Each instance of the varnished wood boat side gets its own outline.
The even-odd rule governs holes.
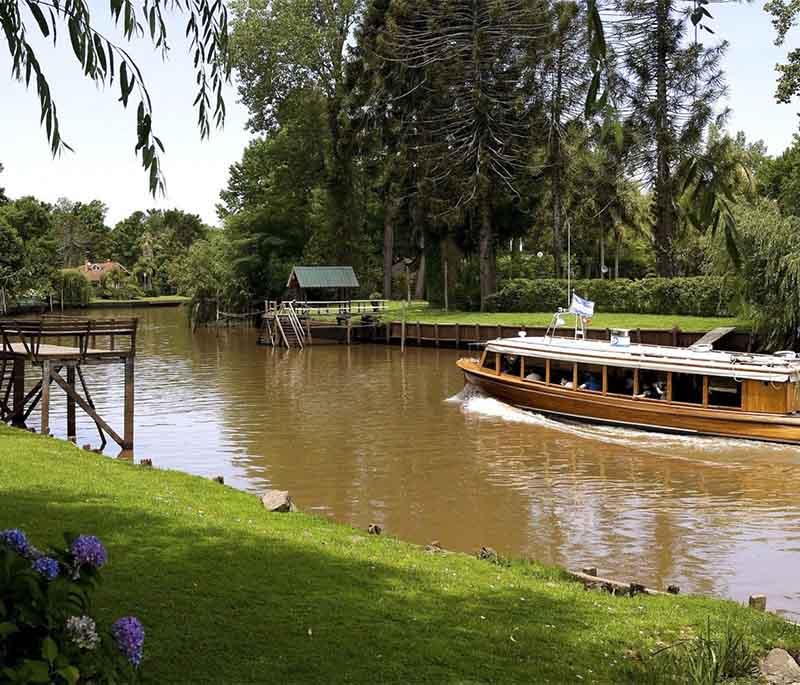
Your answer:
[[[502,374],[493,369],[482,368],[475,360],[462,359],[457,362],[468,381],[480,387],[490,395],[515,406],[567,417],[651,429],[790,443],[800,443],[800,416],[694,405],[608,394],[597,391],[577,390],[535,381],[524,380],[516,375]]]

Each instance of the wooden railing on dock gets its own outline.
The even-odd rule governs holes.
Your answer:
[[[76,407],[80,407],[95,423],[101,440],[101,450],[106,444],[106,435],[112,438],[125,452],[132,453],[134,424],[134,362],[138,319],[86,319],[58,316],[49,316],[38,319],[0,320],[0,420],[23,427],[37,405],[41,411],[41,433],[48,434],[50,430],[50,409],[51,385],[59,388],[65,393],[67,401],[67,438],[76,440]],[[124,389],[123,428],[121,435],[98,413],[82,370],[83,365],[119,363],[124,365],[123,385]],[[41,376],[26,393],[25,371],[28,365],[41,368]]]

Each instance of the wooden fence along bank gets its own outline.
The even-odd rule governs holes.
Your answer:
[[[405,344],[428,346],[465,348],[471,345],[498,338],[516,337],[522,330],[528,337],[544,336],[547,327],[482,324],[433,323],[405,322],[405,331],[403,331],[404,322],[392,321],[379,326],[375,332],[373,340],[399,345],[405,337]],[[705,336],[705,332],[685,332],[676,326],[671,329],[632,329],[630,335],[633,343],[686,347],[695,343]],[[724,343],[719,347],[729,350],[750,352],[755,348],[756,340],[750,333],[733,331],[724,336]],[[608,340],[610,336],[610,329],[591,328],[586,331],[588,339]],[[571,329],[561,329],[558,334],[569,338],[573,334]]]

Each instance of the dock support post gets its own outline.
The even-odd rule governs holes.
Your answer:
[[[476,323],[475,326],[475,341],[480,343],[481,339],[481,331],[480,324]]]
[[[422,342],[421,329],[421,325],[419,321],[417,321],[416,324],[416,342],[418,346],[420,346]]]
[[[435,346],[439,348],[439,327],[438,323],[434,323],[434,330]]]
[[[459,349],[460,345],[460,324],[456,323],[455,326],[455,343],[456,349]]]
[[[351,345],[351,321],[350,317],[348,317],[347,322],[347,329],[346,333],[347,345]]]
[[[13,393],[12,412],[14,417],[11,424],[17,427],[24,427],[24,400],[25,360],[17,358],[13,362]]]
[[[40,431],[42,435],[49,435],[49,420],[50,398],[50,390],[51,368],[49,359],[42,362],[41,414],[41,422]]]
[[[124,410],[123,451],[128,450],[133,450],[134,436],[134,356],[128,356],[125,360],[124,377]]]
[[[76,406],[74,398],[68,394],[67,397],[67,439],[73,442],[77,442],[76,422]],[[67,383],[74,392],[76,382],[75,366],[71,364],[67,366]]]

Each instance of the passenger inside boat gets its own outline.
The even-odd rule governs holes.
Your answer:
[[[572,381],[567,379],[568,378],[562,378],[560,384],[561,386],[565,388],[570,389],[574,387],[574,385]]]
[[[519,376],[520,372],[520,358],[516,355],[507,355],[503,354],[501,360],[501,372],[507,374]]]
[[[651,399],[655,399],[659,400],[664,399],[666,394],[664,388],[664,384],[659,380],[654,379],[646,381],[643,385],[643,389],[642,392],[635,396],[638,398]]]
[[[634,389],[634,378],[632,370],[626,368],[609,366],[607,369],[607,378],[608,392],[614,394],[632,396]]]
[[[534,381],[538,381],[540,382],[544,380],[543,376],[537,371],[532,371],[525,376],[526,380]]]
[[[598,391],[602,390],[602,385],[600,379],[594,375],[588,373],[583,376],[583,382],[579,385],[579,389],[584,390]]]

